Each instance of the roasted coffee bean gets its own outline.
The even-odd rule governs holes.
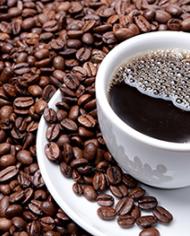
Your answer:
[[[10,166],[10,165],[14,165],[16,163],[16,159],[14,155],[8,154],[1,156],[0,159],[0,167],[4,168]]]
[[[126,197],[121,199],[117,202],[117,203],[115,207],[117,214],[123,216],[121,215],[125,215],[129,213],[133,207],[134,203],[133,199],[131,198]]]
[[[178,16],[182,14],[182,9],[177,5],[173,4],[169,4],[166,8],[166,11],[172,15],[174,16]]]
[[[11,147],[10,143],[1,143],[0,146],[0,156],[10,153]]]
[[[74,183],[72,188],[75,194],[78,194],[76,195],[81,196],[83,193],[83,189],[81,185],[77,183]]]
[[[181,24],[182,26],[182,30],[186,31],[190,31],[190,18],[187,18],[183,20]]]
[[[46,138],[49,140],[47,141],[52,141],[56,139],[59,135],[60,131],[60,127],[59,124],[52,124],[48,126],[46,133]]]
[[[124,173],[123,178],[122,180],[125,185],[129,188],[135,188],[138,184],[137,180],[132,177],[131,175],[125,174]]]
[[[132,189],[129,194],[129,196],[135,200],[138,199],[142,198],[145,194],[145,190],[140,187],[135,187],[137,188]]]
[[[137,219],[136,221],[137,225],[138,225],[143,228],[148,228],[154,226],[157,222],[157,221],[156,217],[155,217],[151,215],[145,215],[147,216],[142,216]]]
[[[61,172],[65,177],[70,178],[72,174],[72,168],[64,162],[61,162],[60,164],[60,168]]]
[[[94,159],[96,156],[97,150],[97,146],[93,143],[87,143],[89,144],[85,145],[83,153],[84,158],[90,161],[94,160]]]
[[[92,34],[90,33],[87,33],[83,34],[82,38],[82,42],[88,45],[92,45],[94,41],[94,38]]]
[[[32,153],[26,150],[22,150],[18,152],[16,158],[17,156],[17,160],[23,164],[25,165],[29,165],[32,164],[33,160],[33,158],[31,154]]]
[[[56,214],[57,210],[55,205],[50,201],[44,201],[43,203],[42,201],[41,208],[44,213],[45,214],[49,216],[54,216]]]
[[[109,184],[115,185],[119,184],[121,182],[122,178],[122,173],[120,168],[116,166],[112,166],[114,167],[109,167],[107,170],[106,175],[107,173],[108,181],[111,183]]]
[[[104,207],[106,206],[98,208],[97,213],[100,218],[107,221],[112,220],[115,218],[116,214],[116,212],[114,208],[110,207]]]
[[[40,49],[35,52],[34,56],[39,60],[46,58],[49,56],[49,50],[44,48],[45,49]]]
[[[76,58],[81,62],[85,62],[86,61],[90,58],[91,54],[91,50],[87,48],[81,48],[77,51],[76,56]]]
[[[14,203],[20,201],[24,198],[24,191],[20,190],[16,192],[15,192],[10,195],[10,199],[9,199],[11,203]]]
[[[60,151],[59,147],[56,143],[52,142],[51,142],[47,144],[46,143],[45,149],[45,153],[47,157],[50,161],[57,161],[59,159],[60,155]]]
[[[119,216],[117,221],[120,226],[121,227],[126,229],[131,228],[134,224],[135,222],[135,218],[131,217],[133,216],[127,215],[122,215],[124,216]]]
[[[70,165],[72,168],[77,168],[82,166],[86,166],[88,163],[88,161],[86,159],[82,158],[78,159],[76,159],[71,162]]]
[[[46,108],[44,111],[44,119],[47,121],[45,122],[52,123],[56,122],[57,118],[56,116],[56,112],[52,109],[50,108]]]
[[[144,229],[140,232],[139,236],[160,236],[160,235],[159,231],[155,228],[151,227],[151,228]]]
[[[160,206],[158,206],[153,210],[153,214],[158,220],[159,221],[163,223],[170,223],[172,221],[173,217],[170,212],[169,212],[164,208]]]
[[[108,207],[113,206],[114,202],[114,199],[111,195],[107,194],[99,194],[97,197],[97,203],[101,206],[110,206]]]
[[[136,16],[135,18],[135,22],[136,24],[142,32],[149,32],[151,30],[151,26],[149,22],[147,21],[145,17],[140,15],[141,16]]]
[[[7,209],[9,205],[9,197],[8,196],[4,196],[4,198],[3,196],[1,200],[0,198],[0,215],[1,217],[5,217],[5,214]]]
[[[141,209],[146,210],[150,210],[154,209],[157,205],[158,203],[156,198],[151,196],[144,196],[144,197],[138,200],[138,205]]]
[[[65,63],[64,58],[61,56],[58,56],[54,57],[53,61],[53,65],[55,69],[62,70],[64,69]]]
[[[79,113],[79,106],[75,105],[76,106],[72,106],[69,112],[68,117],[73,120],[77,120]]]
[[[163,10],[157,10],[156,13],[155,17],[156,21],[157,21],[162,24],[166,23],[171,19],[171,15],[167,12]]]
[[[167,23],[167,26],[169,30],[177,31],[181,29],[181,20],[177,19],[172,19],[174,18],[170,19]]]
[[[93,186],[96,191],[98,191],[102,192],[106,189],[107,185],[107,183],[106,176],[102,173],[96,173],[93,178]]]
[[[0,184],[0,193],[4,194],[5,195],[11,194],[10,193],[11,191],[9,185],[7,184]]]
[[[67,130],[72,131],[76,131],[78,128],[77,124],[72,120],[68,118],[66,118],[61,121],[61,126]]]
[[[20,231],[25,229],[26,227],[26,221],[25,221],[20,217],[13,217],[12,220],[13,225]]]
[[[29,106],[33,105],[34,101],[32,97],[19,97],[15,99],[14,102],[15,107],[23,109],[26,108],[31,107]]]
[[[140,217],[141,216],[141,212],[139,208],[135,205],[131,211],[130,214],[132,217],[136,219]]]
[[[91,116],[87,114],[83,115],[82,115],[78,117],[78,122],[82,125],[87,128],[91,128],[95,127],[96,123],[96,120]]]
[[[23,210],[21,205],[17,204],[12,204],[11,206],[10,204],[6,210],[5,215],[6,217],[11,219],[12,218],[16,216],[18,216],[22,214],[22,210]]]
[[[12,225],[12,221],[6,218],[0,218],[0,231],[4,232],[8,232]]]
[[[109,187],[111,192],[115,197],[120,198],[126,197],[128,195],[128,191],[127,187],[123,184],[119,184],[121,185],[113,186],[115,185],[110,185]]]
[[[2,182],[7,181],[11,179],[17,175],[19,170],[16,166],[10,166],[0,171],[0,182]]]
[[[95,201],[97,197],[97,195],[95,191],[92,186],[88,185],[90,186],[84,186],[83,191],[84,196],[87,200],[91,201]]]

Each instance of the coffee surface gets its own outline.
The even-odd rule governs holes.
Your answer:
[[[190,142],[190,114],[189,110],[190,106],[189,94],[189,86],[190,80],[189,65],[188,52],[182,52],[170,50],[159,50],[135,57],[130,60],[119,68],[113,78],[110,90],[110,104],[118,116],[130,126],[138,131],[150,136],[163,140],[173,142]]]

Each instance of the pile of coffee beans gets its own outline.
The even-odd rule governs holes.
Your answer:
[[[65,75],[63,84],[60,88],[62,99],[56,103],[56,110],[47,107],[44,111],[44,117],[47,123],[46,137],[48,141],[45,147],[45,153],[47,158],[54,163],[59,165],[61,171],[64,177],[74,179],[73,189],[74,193],[80,196],[84,196],[88,200],[93,202],[96,201],[99,206],[97,213],[100,218],[107,221],[116,219],[120,227],[127,229],[132,227],[135,223],[142,228],[149,228],[155,226],[158,222],[165,223],[170,223],[173,217],[166,209],[158,205],[158,201],[155,197],[146,195],[145,191],[133,177],[123,172],[113,159],[106,146],[100,132],[97,120],[96,105],[94,93],[94,79],[82,76],[78,76],[74,74],[73,69]],[[149,215],[143,215],[143,212],[149,212]],[[146,229],[140,235],[146,235]],[[152,228],[152,232],[157,232],[155,228]]]
[[[118,224],[127,227],[133,224],[135,218],[137,223],[143,227],[153,225],[158,221],[171,221],[171,215],[162,208],[157,206],[157,201],[151,197],[144,196],[143,191],[132,177],[122,173],[107,150],[98,127],[96,112],[96,103],[94,95],[94,83],[98,66],[109,51],[121,41],[141,33],[159,30],[179,30],[190,31],[190,1],[186,0],[83,0],[79,1],[45,0],[0,0],[0,7],[0,235],[5,236],[13,235],[18,236],[39,235],[50,236],[69,235],[82,236],[89,235],[77,226],[56,204],[44,185],[36,160],[36,149],[35,142],[39,119],[45,109],[45,115],[49,125],[47,136],[49,143],[46,152],[49,159],[60,164],[60,169],[65,176],[73,178],[76,182],[73,186],[74,191],[92,201],[97,201],[100,206],[98,213],[103,219],[112,219],[117,215]],[[57,104],[58,112],[47,109],[47,103],[59,87],[63,94],[63,101]],[[147,218],[139,217],[139,209],[144,209],[147,205],[154,206],[153,213]],[[140,235],[159,235],[158,231],[153,228],[149,228],[142,231]],[[122,200],[114,206],[113,196],[108,195],[103,191],[109,188],[112,194]]]

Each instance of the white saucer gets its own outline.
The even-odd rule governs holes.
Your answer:
[[[82,197],[78,197],[73,193],[72,188],[73,181],[64,177],[61,173],[58,166],[54,164],[47,160],[44,153],[44,147],[47,142],[45,136],[46,129],[46,125],[43,117],[42,116],[39,126],[37,137],[37,157],[42,176],[46,184],[49,191],[52,195],[59,206],[79,225],[94,236],[138,236],[140,231],[139,227],[135,226],[129,229],[122,229],[117,225],[116,221],[106,222],[99,219],[96,213],[98,206],[96,203],[92,203],[88,201]],[[156,197],[159,201],[160,205],[164,206],[173,214],[174,218],[173,222],[169,226],[161,225],[158,226],[161,236],[189,236],[190,218],[190,188],[179,189],[175,190],[162,190],[144,186],[148,193]],[[61,100],[61,96],[58,90],[51,100],[49,106],[53,108],[55,103]]]

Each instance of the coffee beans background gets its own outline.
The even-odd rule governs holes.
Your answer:
[[[79,195],[84,195],[89,201],[97,201],[99,205],[98,214],[101,218],[108,220],[117,217],[112,196],[104,194],[104,190],[109,188],[112,194],[122,200],[117,208],[121,214],[117,218],[119,226],[125,228],[132,227],[136,219],[140,227],[154,225],[157,221],[167,223],[171,221],[172,217],[168,211],[157,205],[155,198],[146,197],[144,191],[137,186],[137,182],[131,177],[127,175],[123,175],[107,150],[98,127],[96,112],[96,107],[94,82],[98,66],[109,51],[120,42],[138,34],[158,30],[177,30],[190,31],[190,0],[85,0],[79,1],[39,0],[0,0],[0,7],[0,235],[6,236],[13,235],[17,236],[38,235],[52,236],[67,235],[77,235],[84,236],[89,234],[81,229],[58,207],[44,185],[36,160],[36,153],[35,142],[39,119],[43,113],[48,123],[47,137],[49,142],[46,148],[46,154],[50,161],[60,164],[60,169],[65,177],[73,178],[76,182],[73,186],[74,192]],[[47,103],[58,88],[62,91],[63,101],[57,104],[58,109],[57,113],[47,107]],[[142,230],[141,235],[160,235],[155,228]],[[139,208],[145,210],[154,209],[148,218],[141,218]]]

